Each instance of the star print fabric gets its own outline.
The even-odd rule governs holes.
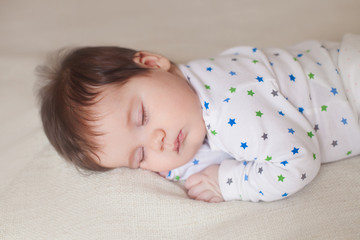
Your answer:
[[[228,159],[232,157],[225,152],[220,150],[216,151],[211,150],[206,139],[201,147],[195,156],[194,156],[193,160],[182,166],[173,170],[169,171],[166,177],[167,179],[177,181],[182,180],[186,180],[188,177],[196,172],[200,172],[207,167],[214,164],[220,164],[224,159]]]
[[[203,116],[208,130],[207,138],[211,151],[223,151],[231,157],[222,159],[219,170],[219,183],[224,200],[271,201],[282,199],[300,190],[315,178],[322,162],[331,162],[360,154],[360,132],[357,116],[348,100],[340,72],[337,64],[341,45],[336,43],[309,41],[285,49],[273,48],[260,49],[252,47],[239,47],[233,48],[214,58],[191,61],[186,65],[179,66],[185,76],[196,91],[202,104]],[[190,163],[188,174],[196,171]]]
[[[359,125],[360,123],[360,80],[360,39],[360,35],[353,35],[347,34],[349,35],[344,36],[343,44],[342,53],[339,57],[339,65],[342,70],[342,74],[344,81],[345,89],[351,104],[352,102],[353,111],[358,114],[357,117]]]

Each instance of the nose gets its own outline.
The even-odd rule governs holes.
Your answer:
[[[156,151],[164,151],[164,147],[166,149],[172,149],[173,147],[173,145],[171,144],[165,143],[166,132],[162,129],[155,129],[152,133],[149,140],[150,144],[150,148]]]
[[[149,140],[151,149],[158,151],[163,151],[163,143],[165,136],[165,131],[164,131],[161,129],[155,129],[150,136],[150,138]]]

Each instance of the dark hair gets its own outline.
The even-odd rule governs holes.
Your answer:
[[[102,134],[96,132],[92,129],[91,122],[95,120],[94,115],[89,106],[96,104],[96,99],[102,90],[102,86],[114,83],[119,84],[125,84],[128,79],[134,76],[147,73],[149,70],[134,63],[133,58],[137,51],[130,49],[115,47],[86,47],[69,50],[61,50],[51,59],[47,65],[37,66],[37,72],[41,79],[38,95],[40,103],[40,113],[45,133],[51,143],[58,153],[66,159],[82,169],[97,171],[105,171],[110,169],[99,165],[96,160],[100,160],[96,152],[99,148],[92,137]]]

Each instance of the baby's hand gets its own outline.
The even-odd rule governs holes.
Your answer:
[[[185,183],[185,187],[188,191],[188,196],[193,199],[198,200],[209,202],[223,202],[224,200],[222,196],[218,182],[218,173],[219,165],[211,165],[200,172],[192,175],[187,179]]]

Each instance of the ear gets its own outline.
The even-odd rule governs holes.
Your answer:
[[[153,53],[142,51],[138,51],[134,56],[133,61],[138,64],[144,67],[149,68],[156,68],[161,69],[167,71],[169,71],[171,67],[171,62],[165,57]]]

